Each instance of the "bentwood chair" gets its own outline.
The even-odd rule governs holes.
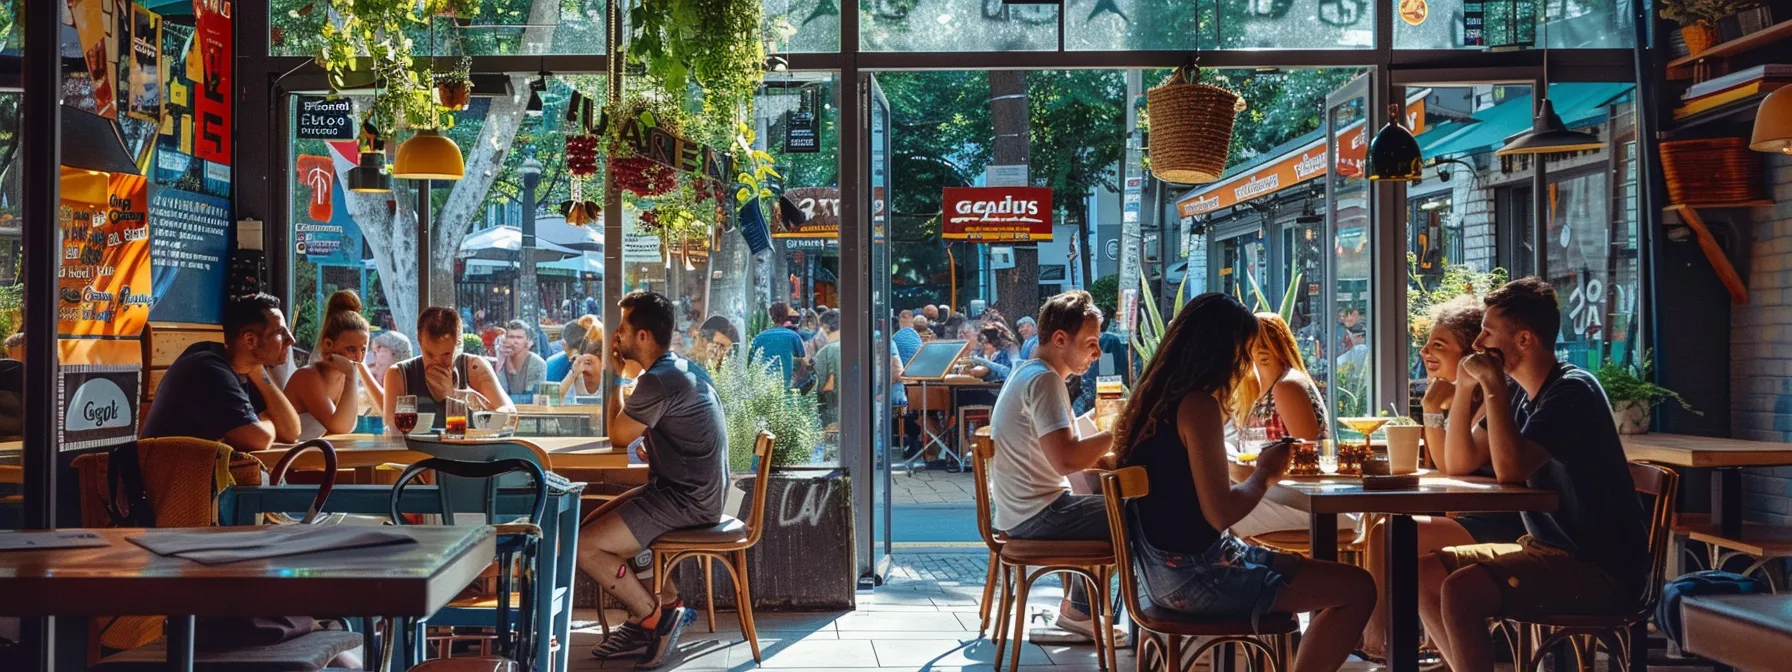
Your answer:
[[[1575,656],[1577,670],[1588,671],[1595,669],[1597,648],[1603,647],[1614,662],[1612,667],[1628,672],[1647,656],[1647,623],[1661,594],[1669,555],[1675,545],[1671,527],[1677,500],[1679,474],[1666,467],[1645,463],[1631,463],[1629,467],[1638,494],[1651,496],[1653,500],[1648,529],[1648,547],[1651,559],[1648,579],[1634,609],[1618,615],[1556,615],[1530,620],[1506,619],[1502,623],[1511,642],[1516,669],[1522,672],[1538,669],[1546,653],[1565,644]]]
[[[1105,672],[1117,669],[1113,624],[1114,614],[1108,588],[1115,562],[1115,552],[1109,540],[1083,540],[1077,541],[1013,539],[992,528],[989,462],[993,456],[994,444],[987,427],[976,432],[972,453],[976,505],[979,530],[993,554],[992,568],[999,568],[1000,600],[993,639],[996,644],[995,664],[999,667],[1007,642],[1013,641],[1009,670],[1017,670],[1027,624],[1027,601],[1031,585],[1046,574],[1065,574],[1080,578],[1087,584],[1092,608],[1092,625],[1099,669]],[[990,599],[990,581],[986,581],[985,610]],[[1028,574],[1028,567],[1038,567]]]
[[[1101,480],[1115,557],[1118,565],[1122,598],[1130,615],[1143,632],[1137,651],[1140,668],[1168,672],[1179,670],[1195,671],[1205,653],[1231,651],[1230,645],[1242,646],[1252,661],[1251,669],[1265,669],[1255,664],[1260,658],[1271,672],[1288,670],[1291,636],[1298,631],[1299,621],[1291,614],[1267,614],[1260,618],[1255,629],[1249,620],[1227,621],[1204,619],[1140,602],[1135,569],[1130,556],[1127,502],[1149,494],[1149,480],[1144,468],[1135,466],[1103,474]],[[1195,650],[1186,669],[1181,663],[1186,640],[1198,637],[1208,639]],[[1208,669],[1221,669],[1220,660],[1210,662]]]
[[[736,608],[742,634],[750,644],[756,662],[762,662],[753,613],[747,557],[747,551],[757,544],[763,532],[763,519],[770,486],[768,480],[775,437],[770,431],[761,431],[756,438],[753,449],[756,460],[754,489],[745,522],[725,513],[715,525],[672,530],[650,544],[654,565],[655,596],[659,594],[671,569],[683,560],[696,558],[702,560],[709,623],[712,633],[714,628],[714,590],[710,561],[719,561],[728,571],[734,583]]]

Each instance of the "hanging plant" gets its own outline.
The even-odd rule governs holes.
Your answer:
[[[628,23],[633,29],[629,44],[628,61],[642,65],[647,73],[664,83],[666,91],[682,91],[693,82],[704,91],[705,107],[732,112],[751,103],[765,68],[766,49],[761,37],[763,10],[761,3],[735,0],[638,0],[629,11]]]
[[[340,90],[370,79],[379,86],[370,109],[375,124],[388,134],[405,124],[432,127],[452,122],[451,118],[438,115],[433,98],[431,73],[417,70],[413,57],[414,42],[405,34],[405,29],[427,25],[431,17],[440,15],[473,16],[479,13],[480,0],[355,0],[331,4],[332,17],[321,26],[322,46],[314,59],[325,71],[333,88]]]
[[[646,129],[656,127],[678,136],[684,127],[682,110],[663,92],[630,92],[621,100],[606,106],[605,113],[609,121],[603,132],[601,145],[610,162],[610,179],[615,180],[619,189],[641,197],[653,197],[665,194],[676,186],[676,170],[640,155],[624,138],[629,134],[645,134]]]
[[[435,73],[436,104],[443,110],[457,111],[466,109],[470,102],[471,93],[470,72],[472,61],[470,57],[462,56],[451,70]]]

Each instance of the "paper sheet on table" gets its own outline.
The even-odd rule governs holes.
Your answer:
[[[1093,419],[1093,410],[1092,412],[1075,417],[1075,430],[1076,434],[1079,438],[1092,436],[1100,431],[1097,425]]]
[[[100,535],[90,532],[0,532],[0,551],[57,549],[103,547],[109,546],[110,542]]]
[[[218,564],[376,546],[416,543],[412,537],[392,530],[354,526],[289,525],[263,529],[212,533],[169,531],[150,531],[130,539],[134,543],[160,555],[180,557],[205,564]]]

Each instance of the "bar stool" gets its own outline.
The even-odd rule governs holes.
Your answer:
[[[992,554],[991,573],[999,572],[1001,606],[997,613],[994,641],[997,645],[995,664],[999,667],[1009,636],[1007,629],[1012,626],[1013,647],[1009,667],[1011,672],[1017,670],[1026,627],[1027,600],[1031,585],[1046,574],[1059,573],[1075,575],[1089,585],[1091,606],[1097,607],[1091,615],[1099,669],[1105,672],[1118,669],[1113,636],[1113,610],[1108,587],[1114,564],[1114,550],[1108,540],[1073,541],[1012,539],[994,530],[990,521],[991,503],[988,481],[988,464],[994,449],[988,427],[978,430],[973,442],[972,459],[979,530]],[[983,608],[987,614],[991,581],[987,580]],[[1028,566],[1040,567],[1029,574],[1026,570]]]
[[[1119,570],[1122,598],[1131,617],[1145,633],[1138,646],[1138,661],[1141,669],[1170,671],[1183,669],[1181,663],[1184,640],[1195,637],[1211,638],[1195,650],[1193,660],[1198,663],[1202,655],[1219,650],[1222,645],[1238,645],[1245,648],[1252,660],[1252,669],[1259,669],[1255,662],[1260,655],[1270,671],[1287,670],[1290,636],[1298,631],[1298,619],[1290,614],[1266,614],[1260,619],[1255,632],[1250,621],[1213,621],[1141,603],[1128,544],[1129,538],[1125,502],[1149,494],[1148,477],[1143,467],[1129,467],[1100,476],[1108,515],[1112,545]],[[1158,665],[1150,665],[1153,651],[1157,656]],[[1209,669],[1221,669],[1215,660]]]

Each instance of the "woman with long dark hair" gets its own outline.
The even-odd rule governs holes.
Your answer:
[[[1279,443],[1261,451],[1251,477],[1235,485],[1228,478],[1225,432],[1232,392],[1251,367],[1250,347],[1258,331],[1257,319],[1236,299],[1218,292],[1195,297],[1172,321],[1115,429],[1114,445],[1119,464],[1147,468],[1151,492],[1132,507],[1132,547],[1150,600],[1158,607],[1210,618],[1252,618],[1271,612],[1314,612],[1291,670],[1295,672],[1337,671],[1355,645],[1377,599],[1368,572],[1341,563],[1310,560],[1245,544],[1225,531],[1248,514],[1288,468],[1289,448]]]

